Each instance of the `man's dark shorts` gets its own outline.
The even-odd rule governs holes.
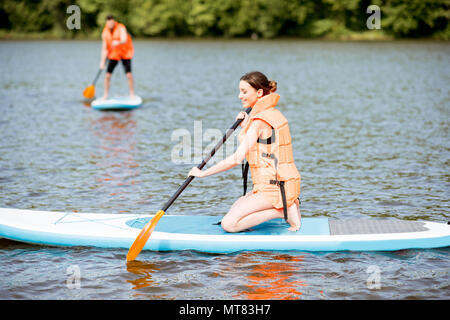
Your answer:
[[[123,59],[121,60],[124,68],[125,73],[131,73],[131,59]],[[107,68],[107,72],[110,73],[112,73],[119,61],[120,60],[109,60]]]

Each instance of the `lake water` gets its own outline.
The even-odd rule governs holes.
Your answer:
[[[248,71],[259,70],[278,82],[279,108],[289,119],[296,163],[302,176],[302,217],[365,218],[391,217],[399,219],[444,222],[449,221],[450,177],[450,47],[449,43],[408,41],[374,43],[358,42],[284,41],[155,40],[135,42],[133,65],[136,92],[145,101],[141,108],[128,112],[99,112],[85,105],[81,92],[93,80],[99,64],[100,41],[18,41],[0,42],[0,207],[25,209],[106,213],[156,213],[183,182],[190,168],[198,163],[202,151],[209,152],[212,136],[225,133],[241,109],[238,93],[239,78]],[[109,250],[94,248],[50,248],[0,240],[0,299],[448,299],[450,295],[449,266],[450,248],[389,252],[242,252],[230,254],[207,254],[196,252],[142,252],[138,261],[126,264],[126,250]],[[193,181],[169,210],[167,214],[223,216],[242,192],[241,169],[237,167],[225,173]],[[113,74],[111,95],[127,95],[126,79],[120,64]],[[188,137],[193,151],[179,159],[180,134]],[[238,139],[234,136],[210,163],[234,151]],[[73,269],[80,272],[80,288],[72,288],[67,282]],[[374,271],[379,277],[379,287],[370,286]],[[103,81],[101,77],[96,86],[97,96],[102,95]]]

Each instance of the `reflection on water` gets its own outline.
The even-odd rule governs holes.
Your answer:
[[[152,278],[152,273],[156,271],[160,270],[157,265],[153,263],[143,262],[137,260],[135,261],[127,262],[127,271],[139,276],[139,278],[132,280],[127,281],[132,284],[134,289],[139,289],[147,287],[152,285],[156,283]]]
[[[91,129],[92,133],[97,139],[95,143],[96,148],[96,152],[91,154],[91,158],[98,168],[94,184],[91,188],[99,188],[106,191],[111,196],[126,200],[126,195],[131,192],[128,187],[139,183],[139,176],[141,172],[139,168],[139,164],[134,160],[133,154],[135,149],[136,143],[134,136],[136,128],[136,121],[134,120],[132,112],[105,112],[99,117],[91,120]],[[126,212],[129,210],[123,210],[120,212]]]
[[[303,280],[299,280],[298,275],[303,267],[302,264],[304,256],[278,255],[265,252],[258,252],[256,253],[242,253],[242,259],[248,259],[245,264],[249,264],[249,270],[247,274],[247,280],[248,284],[245,285],[246,289],[235,294],[234,298],[258,300],[265,299],[288,300],[299,299],[302,293],[299,289],[308,285]],[[261,263],[261,256],[268,261]]]
[[[234,255],[227,255],[196,253],[189,251],[178,252],[175,258],[168,253],[158,253],[145,252],[141,253],[141,259],[149,258],[153,260],[133,261],[127,263],[127,271],[134,276],[126,281],[132,285],[133,296],[141,298],[162,298],[169,299],[179,297],[181,290],[186,299],[198,298],[195,288],[201,289],[203,296],[209,298],[216,297],[228,299],[275,300],[290,300],[302,298],[302,288],[309,286],[303,279],[302,273],[305,266],[304,255],[296,255],[268,252],[241,252]]]

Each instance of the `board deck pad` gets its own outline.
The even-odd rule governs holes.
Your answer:
[[[156,226],[155,231],[177,233],[201,234],[220,235],[230,235],[230,233],[224,231],[222,227],[216,223],[220,222],[221,217],[217,216],[166,216],[160,220]],[[329,231],[328,218],[303,218],[301,229],[295,233],[288,231],[289,225],[282,219],[274,219],[251,228],[246,231],[239,232],[238,234],[245,235],[294,235],[329,235]],[[134,228],[141,229],[150,221],[150,218],[141,218],[128,221],[127,225]]]
[[[359,219],[338,220],[334,219],[329,219],[330,233],[332,235],[339,235],[362,234],[376,234],[395,233],[414,232],[427,231],[428,229],[423,222],[413,221],[390,220],[386,219],[373,220]]]

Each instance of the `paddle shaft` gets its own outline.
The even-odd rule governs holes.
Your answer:
[[[209,154],[198,166],[201,171],[206,164],[215,154],[217,150],[221,147],[243,120],[244,119],[238,119],[226,133],[223,137],[221,141],[218,142],[214,148]],[[167,202],[161,210],[165,212],[173,203],[184,190],[191,182],[194,178],[194,176],[189,176],[170,199]],[[249,114],[252,108],[248,108],[244,111]]]
[[[98,79],[98,78],[103,70],[104,69],[99,69],[92,84],[92,85],[96,85],[95,84]],[[106,59],[105,62],[105,68],[108,62],[108,59]]]

